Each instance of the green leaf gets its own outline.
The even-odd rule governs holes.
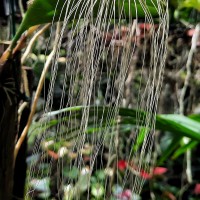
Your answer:
[[[174,13],[174,17],[180,21],[187,26],[189,26],[197,24],[199,22],[200,12],[200,1],[198,0],[179,0],[177,8]]]
[[[155,121],[156,119],[156,129],[158,130],[167,131],[179,136],[184,137],[184,136],[190,138],[194,140],[200,141],[200,123],[194,120],[184,116],[175,114],[169,114],[167,115],[157,115]],[[115,119],[110,119],[110,113],[112,113],[114,108],[110,107],[105,107],[97,106],[99,107],[90,106],[89,111],[89,117],[90,115],[88,126],[88,130],[85,131],[89,133],[94,133],[101,130],[105,127],[110,126],[115,126],[116,124]],[[140,110],[136,110],[125,108],[119,108],[119,112],[118,115],[121,116],[120,125],[129,125],[134,126],[137,124],[138,126],[145,127],[145,120],[148,114]],[[75,106],[77,107],[66,108],[46,114],[45,116],[47,117],[64,114],[65,113],[71,113],[73,119],[73,115],[77,119],[81,119],[84,106]],[[96,122],[102,123],[97,126],[93,124],[93,119],[94,115],[97,119]],[[58,123],[68,120],[68,117],[64,117],[60,119],[59,118]],[[76,130],[79,128],[77,127],[74,129]]]
[[[85,170],[86,172],[83,173],[82,171],[80,174],[78,180],[75,186],[76,189],[78,193],[82,193],[86,191],[90,185],[90,175],[89,171]]]
[[[105,180],[106,176],[104,170],[98,170],[95,172],[95,176],[96,176],[98,181],[102,181]]]
[[[165,160],[168,159],[168,158],[174,151],[178,146],[179,145],[182,138],[181,136],[175,136],[170,144],[162,154],[161,158],[158,160],[157,165],[162,165]]]
[[[29,7],[17,32],[12,42],[11,50],[15,46],[16,42],[25,31],[32,26],[41,24],[54,22],[58,21],[62,21],[66,18],[69,22],[71,21],[82,18],[85,16],[88,11],[86,8],[82,13],[82,8],[86,1],[82,0],[80,4],[78,1],[71,1],[69,6],[66,0],[34,0],[29,2]],[[152,15],[150,16],[157,17],[158,15],[158,10],[154,7],[157,6],[156,0],[151,0],[147,0],[145,5],[141,6],[139,0],[135,1],[129,5],[130,0],[114,0],[116,2],[110,1],[109,5],[107,5],[105,9],[111,9],[111,6],[115,6],[114,11],[115,9],[115,17],[113,13],[113,18],[123,17],[126,18],[135,18],[136,16],[141,17],[145,17],[145,13],[146,11]],[[93,8],[93,12],[94,18],[97,16],[99,8],[101,4],[101,0],[96,0]],[[125,14],[125,16],[121,16],[119,13]],[[107,14],[111,12],[108,10]],[[143,6],[145,9],[145,12],[144,12]],[[68,11],[66,14],[66,9]],[[128,11],[131,10],[131,13]],[[110,17],[110,14],[107,15]]]
[[[180,6],[178,7],[183,8],[193,8],[199,11],[200,11],[200,0],[185,0],[180,2]]]
[[[180,136],[185,136],[190,138],[196,140],[200,141],[200,123],[199,123],[196,121],[184,116],[175,114],[170,114],[168,115],[158,115],[156,121],[156,128],[163,131],[167,131],[171,132]]]
[[[142,127],[139,132],[138,136],[135,143],[134,144],[132,148],[132,152],[136,152],[138,149],[142,144],[146,134],[148,132],[148,128],[144,127]]]
[[[156,127],[161,130],[166,131],[173,133],[174,137],[168,148],[162,153],[162,156],[158,162],[159,166],[160,165],[173,153],[175,149],[179,146],[183,136],[189,137],[189,138],[193,139],[192,141],[183,147],[178,149],[174,155],[173,156],[174,159],[183,153],[189,148],[192,148],[199,143],[200,139],[200,123],[187,117],[180,115],[174,114],[170,114],[168,115],[158,115],[157,118],[156,123]]]
[[[73,166],[71,170],[68,168],[64,169],[64,175],[69,178],[72,179],[77,179],[79,175],[79,169],[78,168]]]
[[[105,192],[104,186],[98,183],[94,184],[93,184],[91,188],[91,192],[94,197],[99,198],[103,196]]]
[[[197,146],[199,143],[196,141],[192,141],[194,140],[190,141],[189,143],[183,145],[179,148],[175,152],[172,157],[172,159],[175,159],[186,152],[189,148],[190,150]]]
[[[193,114],[188,116],[189,118],[198,122],[200,122],[200,114]]]
[[[179,20],[180,21],[185,25],[190,27],[192,25],[196,25],[199,21],[200,15],[199,11],[196,10],[191,8],[185,7],[184,8],[178,9],[175,10],[174,15],[175,19]]]
[[[174,114],[170,114],[166,115],[156,115],[156,129],[166,132],[171,132],[172,140],[166,149],[162,153],[162,157],[158,161],[159,166],[164,163],[171,155],[174,159],[176,158],[190,148],[194,148],[200,141],[200,125],[199,121],[200,115],[192,115],[188,117],[180,115]],[[118,113],[120,117],[120,121],[119,123],[121,128],[120,130],[120,134],[124,134],[128,129],[129,131],[135,126],[140,126],[140,130],[139,135],[135,143],[132,148],[133,148],[132,152],[137,151],[143,141],[146,133],[150,127],[145,127],[145,119],[149,114],[142,111],[125,108],[119,108]],[[89,108],[89,120],[87,128],[86,133],[96,134],[96,133],[100,134],[104,131],[109,127],[116,126],[117,123],[114,118],[110,118],[110,113],[112,113],[115,108],[111,107],[91,106]],[[52,127],[52,126],[68,120],[70,117],[66,117],[70,112],[71,116],[70,119],[73,119],[73,117],[77,120],[82,120],[82,114],[85,108],[84,106],[75,106],[77,107],[66,108],[46,114],[45,116],[52,117],[58,116],[59,120],[55,124],[55,119],[49,122],[51,126],[46,125],[47,128]],[[79,129],[79,123],[72,129],[66,130],[66,135],[69,135],[69,132],[74,138],[76,135],[76,133]],[[187,137],[192,140],[186,145],[179,147],[181,143],[183,137]],[[111,134],[115,134],[115,132],[110,132]],[[59,115],[64,117],[59,118]],[[95,124],[94,121],[94,115],[95,117]],[[176,152],[173,154],[174,150]]]

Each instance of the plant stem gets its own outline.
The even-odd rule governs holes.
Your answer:
[[[46,74],[49,68],[53,58],[56,52],[57,46],[58,41],[59,41],[60,24],[59,22],[57,28],[56,32],[56,36],[55,43],[54,47],[52,51],[48,57],[42,72],[38,85],[33,102],[31,109],[31,112],[29,116],[28,121],[20,137],[15,146],[14,157],[14,162],[16,159],[16,157],[21,146],[28,132],[28,130],[32,122],[33,117],[35,113],[38,100],[40,96],[43,86],[45,80]]]
[[[185,114],[185,99],[186,91],[191,84],[192,74],[192,62],[194,53],[195,53],[198,40],[200,32],[200,24],[197,24],[195,30],[194,35],[193,33],[191,48],[189,52],[187,61],[186,66],[187,73],[186,76],[183,88],[182,89],[180,99],[180,114],[183,115]],[[193,179],[192,178],[191,159],[191,151],[189,148],[186,153],[186,173],[187,181],[190,183],[192,183]],[[188,140],[186,142],[187,144],[190,140],[187,138],[183,138],[184,141],[184,139]]]

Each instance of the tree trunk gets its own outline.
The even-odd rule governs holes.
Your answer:
[[[27,137],[26,137],[18,153],[15,164],[14,175],[13,197],[12,200],[15,200],[24,199],[25,185],[26,177],[27,163],[26,165],[27,149]],[[30,103],[23,111],[22,113],[20,122],[19,127],[19,132],[18,139],[27,123],[28,118],[30,113]],[[29,79],[29,90],[31,96],[32,94],[32,89],[34,76],[33,73],[32,68],[23,68],[26,70],[28,81]]]
[[[19,88],[21,75],[20,74],[20,53],[18,52],[15,57],[9,60],[4,64],[0,64],[0,200],[10,200],[12,197],[13,184],[14,162],[14,150],[18,129],[18,115],[17,115],[19,96]]]

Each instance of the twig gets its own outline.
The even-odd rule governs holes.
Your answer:
[[[36,25],[31,27],[23,33],[22,32],[20,39],[18,41],[13,40],[16,38],[13,39],[11,45],[7,48],[11,50],[12,50],[12,54],[14,55],[17,51],[19,51],[25,47],[25,43],[28,37],[31,35],[38,29],[39,25]],[[17,42],[17,45],[16,43]]]
[[[28,46],[21,59],[21,64],[22,66],[30,53],[35,42],[40,35],[43,34],[50,25],[51,24],[48,24],[46,25],[40,30],[36,33],[30,41]],[[22,75],[24,87],[25,93],[27,97],[30,97],[29,87],[28,86],[28,82],[26,70],[22,69]]]
[[[23,66],[24,63],[30,53],[35,42],[40,35],[43,34],[50,25],[51,24],[48,24],[46,25],[35,34],[30,41],[21,59],[21,65]],[[26,70],[22,68],[22,79],[24,87],[24,90],[27,97],[30,97],[29,85],[28,81],[27,74]],[[28,104],[29,103],[25,102],[19,107],[18,112],[18,119],[22,118],[21,117],[21,115],[23,111]]]
[[[60,23],[58,23],[56,33],[56,38],[54,47],[52,51],[48,57],[42,72],[38,85],[33,102],[31,109],[30,115],[29,116],[28,121],[20,137],[15,146],[14,157],[14,164],[19,150],[24,140],[25,139],[28,132],[28,130],[31,124],[33,117],[35,113],[37,104],[40,94],[42,90],[45,79],[46,74],[48,70],[56,52],[57,46],[58,41],[59,41]]]
[[[22,16],[23,18],[25,14],[22,0],[18,0],[18,2],[20,10]]]
[[[29,103],[27,102],[23,102],[20,106],[18,110],[18,122],[20,122],[22,113],[24,109],[28,106]]]
[[[199,36],[200,28],[200,24],[197,24],[197,25],[194,32],[192,39],[192,43],[191,48],[189,52],[187,61],[186,66],[187,73],[186,76],[183,88],[182,87],[180,98],[179,104],[180,104],[179,106],[180,110],[180,114],[184,114],[184,100],[186,92],[187,89],[190,84],[190,81],[192,77],[192,70],[191,68],[193,56],[196,50],[196,48]]]
[[[17,52],[24,48],[24,44],[28,36],[29,37],[39,26],[40,25],[37,25],[30,27],[28,30],[23,33],[22,34],[19,40],[18,39],[17,41],[18,37],[14,38],[9,46],[3,53],[0,58],[0,68],[3,67],[5,67],[5,65],[4,65],[6,61],[11,57],[9,56],[14,56],[16,53]]]
[[[30,53],[35,42],[38,37],[45,32],[48,27],[49,29],[50,24],[48,24],[46,25],[35,34],[30,41],[26,49],[26,50],[23,55],[21,59],[21,62],[23,65],[26,59]]]
[[[186,76],[183,88],[182,87],[180,98],[179,104],[180,112],[181,115],[184,115],[185,111],[184,101],[186,93],[187,88],[190,86],[190,82],[192,78],[192,66],[191,68],[193,56],[196,50],[197,43],[199,38],[200,30],[200,24],[197,24],[193,35],[192,40],[191,48],[189,52],[187,61],[186,66],[187,73]],[[186,153],[186,173],[187,181],[190,183],[192,183],[192,177],[191,160],[191,151],[189,148]],[[185,139],[187,140],[186,143],[190,142],[188,138],[183,138],[183,140]]]

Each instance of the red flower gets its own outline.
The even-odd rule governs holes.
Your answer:
[[[163,194],[164,196],[171,200],[176,200],[176,198],[171,192],[165,191]]]
[[[187,31],[187,36],[192,37],[195,31],[195,29],[191,29]]]
[[[153,170],[153,175],[161,175],[167,172],[167,168],[161,167],[155,167],[154,172]]]
[[[153,176],[148,173],[142,170],[140,173],[140,176],[145,179],[148,179],[153,178],[151,177]]]
[[[194,194],[199,195],[200,195],[200,183],[198,183],[197,185],[196,183],[194,190]]]
[[[154,176],[162,175],[163,174],[167,172],[167,168],[161,167],[155,167],[153,171],[153,172],[152,176],[151,174],[146,172],[143,170],[141,170],[140,174],[142,178],[147,179],[149,179],[153,177]]]
[[[152,174],[151,174],[144,170],[143,169],[139,170],[138,170],[137,166],[134,165],[134,163],[128,163],[124,160],[119,160],[117,164],[117,165],[119,169],[119,170],[124,171],[127,166],[131,167],[133,169],[137,171],[135,172],[139,172],[139,174],[142,178],[147,179],[151,179],[152,177],[161,175],[167,172],[167,168],[161,167],[155,167]]]
[[[119,160],[117,164],[117,167],[120,168],[118,169],[122,171],[126,169],[125,168],[127,167],[127,162],[124,160]]]
[[[48,155],[54,159],[57,160],[59,157],[57,153],[51,150],[47,150]]]

